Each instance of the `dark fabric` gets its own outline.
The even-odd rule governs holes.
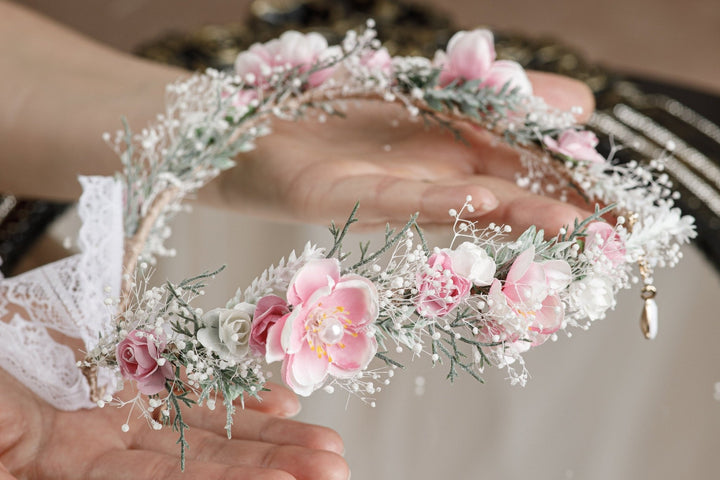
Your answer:
[[[32,246],[39,237],[45,232],[47,228],[61,213],[65,211],[69,204],[42,201],[18,200],[16,204],[4,219],[0,223],[0,257],[3,261],[0,270],[4,275],[8,276],[21,258]]]

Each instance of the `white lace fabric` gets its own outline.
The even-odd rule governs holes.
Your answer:
[[[60,410],[74,410],[91,407],[89,387],[76,362],[74,352],[70,347],[56,342],[51,336],[51,331],[82,340],[87,350],[92,349],[112,324],[113,307],[105,304],[105,298],[118,298],[120,291],[122,270],[123,240],[122,184],[110,177],[79,177],[84,190],[77,209],[83,222],[77,239],[81,253],[14,277],[0,279],[0,366],[24,384],[40,397]],[[114,392],[114,375],[101,369],[98,376],[98,384],[110,393]]]

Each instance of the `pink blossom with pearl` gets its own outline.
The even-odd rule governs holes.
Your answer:
[[[289,286],[287,297],[293,312],[282,317],[268,329],[266,359],[270,362],[283,360],[282,375],[285,382],[299,395],[307,396],[322,386],[328,376],[345,379],[352,378],[367,367],[377,351],[377,342],[371,327],[379,313],[378,293],[372,282],[358,275],[341,275],[339,262],[335,259],[321,259],[308,262],[295,275]]]

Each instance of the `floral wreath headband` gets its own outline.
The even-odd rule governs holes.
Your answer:
[[[186,445],[180,404],[214,407],[218,399],[226,406],[228,436],[236,401],[264,390],[267,363],[282,362],[282,378],[293,391],[306,396],[319,389],[349,391],[374,406],[373,395],[387,385],[400,363],[392,357],[404,349],[448,368],[451,380],[462,371],[478,379],[487,365],[505,368],[512,384],[525,384],[528,375],[522,353],[573,327],[586,329],[615,305],[617,291],[639,281],[644,305],[641,326],[650,339],[658,329],[652,269],[677,264],[680,246],[695,236],[692,217],[681,215],[660,157],[644,168],[634,162],[619,164],[595,151],[597,137],[575,124],[573,114],[552,109],[536,96],[524,71],[516,62],[496,60],[492,34],[485,30],[458,32],[435,58],[393,57],[379,44],[371,20],[362,33],[349,32],[340,46],[329,46],[321,34],[290,32],[238,55],[235,72],[209,71],[167,86],[167,111],[138,135],[128,129],[104,137],[120,156],[124,169],[116,178],[82,177],[84,192],[78,207],[84,222],[78,238],[82,254],[0,282],[0,319],[14,311],[10,322],[0,322],[0,335],[16,346],[0,354],[0,364],[49,402],[62,409],[127,405],[156,429],[170,426],[179,432],[183,463]],[[191,305],[217,271],[161,286],[149,286],[150,266],[156,257],[175,253],[163,245],[170,234],[168,219],[181,209],[181,200],[233,165],[233,157],[254,147],[255,138],[269,134],[272,118],[297,120],[311,112],[319,117],[345,114],[344,101],[354,99],[399,103],[413,116],[452,129],[455,122],[469,122],[492,132],[519,151],[526,171],[517,174],[517,184],[565,200],[572,190],[597,206],[594,214],[548,240],[533,226],[511,241],[509,225],[479,225],[462,217],[473,210],[471,198],[449,214],[455,218],[451,245],[430,249],[413,215],[402,229],[386,231],[385,242],[375,250],[365,243],[352,259],[343,249],[344,236],[356,218],[357,205],[343,227],[332,226],[333,245],[327,250],[310,244],[271,267],[221,307],[205,312]],[[48,328],[83,340],[87,354],[76,364],[72,350],[51,340]],[[135,383],[139,393],[129,401],[116,397],[125,382]]]

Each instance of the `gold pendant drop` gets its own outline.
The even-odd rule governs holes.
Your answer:
[[[654,298],[656,294],[656,288],[652,285],[645,285],[642,290],[641,297],[644,301],[644,306],[640,321],[641,329],[646,339],[653,339],[656,337],[658,329],[658,308]]]

